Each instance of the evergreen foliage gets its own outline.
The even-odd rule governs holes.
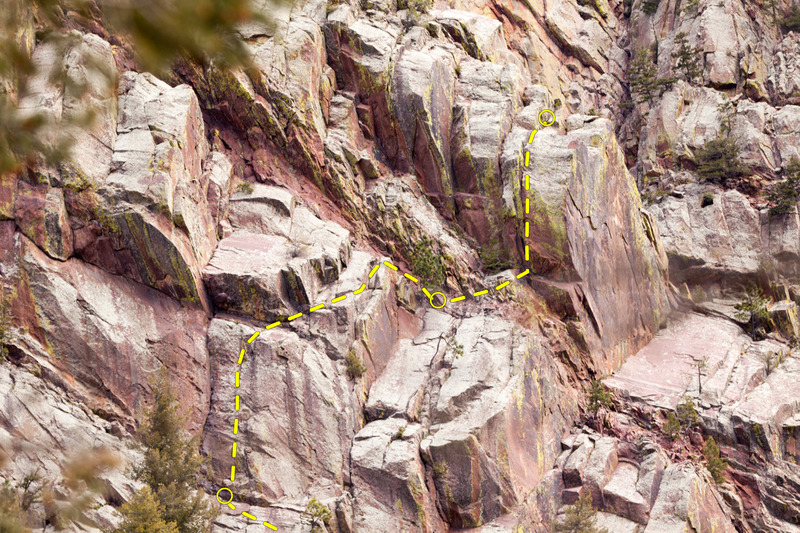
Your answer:
[[[195,490],[198,473],[207,460],[198,453],[198,439],[187,436],[183,428],[185,417],[178,412],[178,402],[169,382],[167,374],[163,369],[153,382],[154,405],[146,410],[137,438],[143,451],[143,461],[133,468],[134,476],[148,486],[162,511],[160,516],[165,524],[173,523],[179,533],[202,533],[208,531],[215,514],[202,492]]]
[[[694,404],[692,398],[688,396],[684,396],[683,401],[677,405],[676,411],[678,420],[682,427],[691,427],[699,423],[699,417]]]
[[[727,464],[720,458],[720,451],[713,438],[714,437],[709,437],[703,447],[702,452],[707,462],[707,468],[711,474],[715,482],[719,484],[725,482],[724,473],[727,468]]]
[[[563,520],[554,524],[554,530],[559,533],[608,533],[607,528],[601,528],[596,525],[597,511],[593,508],[591,493],[587,491],[580,495],[578,501],[573,505],[566,507]]]
[[[695,153],[695,158],[697,166],[696,172],[702,178],[711,182],[720,184],[727,188],[733,188],[739,179],[750,175],[750,169],[739,160],[740,149],[734,140],[726,137],[720,137],[709,142]]]
[[[347,372],[351,379],[356,379],[362,377],[366,373],[367,369],[362,360],[362,359],[355,354],[354,350],[351,349],[346,356],[345,360]]]
[[[784,180],[778,183],[772,187],[768,194],[767,199],[770,204],[770,214],[774,216],[784,215],[792,211],[797,204],[798,198],[800,194],[800,160],[793,156],[785,171]]]
[[[593,379],[590,385],[588,408],[590,412],[595,413],[602,407],[608,409],[612,408],[613,402],[612,395],[602,382],[602,378],[597,380]]]
[[[332,515],[329,509],[323,504],[314,498],[312,498],[307,505],[304,514],[309,521],[312,527],[312,532],[316,532],[321,530],[324,524],[328,524],[332,518]]]
[[[642,0],[642,10],[645,14],[652,15],[656,13],[660,4],[660,0]]]
[[[698,47],[694,47],[690,46],[685,32],[680,32],[675,37],[674,43],[675,47],[672,53],[672,58],[677,60],[677,67],[681,72],[684,78],[687,82],[692,83],[702,75],[701,62],[701,58],[702,50]]]
[[[415,243],[412,250],[410,262],[411,262],[412,272],[424,282],[435,287],[440,286],[445,282],[446,276],[445,268],[440,254],[435,251],[434,247],[434,243],[428,236],[424,236]]]
[[[656,59],[652,50],[648,48],[639,48],[634,51],[634,58],[629,64],[626,76],[631,92],[636,95],[640,103],[647,102],[658,96],[665,90],[673,84],[675,80],[671,78],[657,78],[657,66]]]
[[[794,5],[783,19],[781,23],[782,29],[786,32],[800,32],[800,7]]]
[[[165,522],[162,517],[164,516],[164,509],[158,501],[149,487],[145,487],[136,493],[133,499],[123,505],[118,509],[124,518],[120,526],[116,529],[116,533],[180,533],[174,522]]]
[[[673,440],[677,439],[680,434],[681,428],[681,424],[679,420],[674,413],[668,411],[667,416],[667,420],[662,427],[662,431],[664,435]]]
[[[4,0],[0,6],[0,175],[22,171],[43,161],[55,165],[69,154],[70,139],[66,131],[70,126],[87,127],[98,110],[92,109],[85,113],[65,114],[57,121],[42,110],[21,112],[16,105],[31,93],[30,80],[39,72],[30,55],[32,33],[26,34],[24,28],[35,21],[37,45],[52,45],[57,57],[64,57],[75,47],[78,37],[68,32],[75,27],[87,32],[100,26],[119,39],[124,50],[131,53],[140,70],[163,75],[178,60],[201,64],[213,63],[220,66],[248,65],[249,56],[237,29],[243,22],[271,24],[269,16],[277,5],[289,0],[267,0],[271,5],[255,11],[255,3],[247,0]],[[103,70],[97,62],[88,62],[83,82],[65,69],[62,61],[55,61],[56,67],[45,75],[69,97],[79,98],[86,92],[88,79],[105,78],[109,95],[113,93],[114,74]]]
[[[750,336],[755,340],[763,335],[765,329],[769,324],[769,315],[767,307],[768,301],[760,288],[754,285],[747,286],[745,294],[740,302],[735,305],[735,318],[749,324],[750,328]]]

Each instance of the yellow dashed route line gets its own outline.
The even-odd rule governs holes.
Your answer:
[[[432,307],[439,309],[448,303],[446,296],[440,292],[430,293],[427,288],[421,287],[422,292],[430,299]],[[217,491],[217,499],[222,505],[226,505],[235,511],[235,506],[231,503],[233,499],[233,493],[226,486]],[[367,278],[372,279],[383,266],[400,273],[400,268],[387,260],[373,266]],[[490,289],[483,289],[470,294],[464,294],[450,299],[450,303],[456,303],[466,300],[468,296],[476,298],[490,294]],[[239,354],[234,381],[237,390],[241,383],[240,379],[246,348],[242,348]],[[507,280],[494,287],[495,291],[500,292],[511,284],[513,280]],[[420,284],[420,279],[407,272],[402,272],[403,276],[415,284]],[[345,293],[331,299],[329,304],[334,304],[344,301],[349,293]],[[327,303],[321,303],[307,310],[309,314],[326,308]],[[237,440],[233,440],[231,456],[236,459],[239,445]],[[303,311],[286,318],[286,324],[304,316]],[[264,330],[267,331],[282,325],[283,321],[277,321],[265,326]],[[237,414],[233,426],[233,435],[237,436],[239,432],[239,419]],[[521,280],[530,274],[530,268],[516,275],[516,281]],[[258,521],[257,517],[243,510],[240,515],[254,521]],[[525,219],[524,226],[525,239],[529,238],[530,230],[529,222]],[[524,186],[526,192],[530,190],[530,177],[526,174],[524,178]],[[358,289],[352,291],[352,295],[360,295],[366,288],[366,284],[362,284]],[[434,303],[434,298],[440,294],[445,303],[437,307]],[[230,500],[224,501],[219,497],[222,491],[227,491],[231,495]],[[242,405],[238,393],[235,397],[235,409],[237,413]],[[528,244],[524,246],[525,262],[530,260],[530,250]],[[246,341],[251,345],[259,336],[261,332],[257,331]],[[526,194],[525,203],[525,215],[530,214],[530,201]],[[526,168],[530,166],[530,152],[526,150],[524,160]],[[235,481],[236,465],[231,465],[230,482]],[[528,144],[532,144],[537,131],[533,129],[528,140]],[[545,110],[539,114],[539,122],[545,127],[553,124],[541,122],[542,113],[553,111]],[[263,522],[264,527],[277,531],[277,527],[267,522]]]

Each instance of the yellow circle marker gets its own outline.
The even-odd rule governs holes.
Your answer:
[[[219,489],[216,494],[216,498],[220,504],[229,506],[230,508],[235,510],[235,506],[231,503],[233,499],[233,494],[231,490],[226,487],[222,487],[224,488]],[[220,493],[227,490],[230,495],[229,500],[223,501],[220,497]]]
[[[431,305],[433,308],[438,309],[442,308],[446,305],[447,301],[447,297],[441,292],[437,292],[430,294],[429,298]],[[442,299],[443,300],[441,305],[437,307],[434,303],[434,297],[437,295],[441,295]]]
[[[544,109],[539,113],[538,118],[539,123],[543,126],[547,127],[553,125],[555,122],[555,115],[553,111],[548,109]],[[548,123],[543,122],[542,119],[542,115],[545,113],[550,113],[552,117],[552,120]]]

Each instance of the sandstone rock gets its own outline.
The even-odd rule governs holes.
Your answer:
[[[602,490],[602,497],[605,508],[611,510],[618,515],[643,525],[647,525],[650,505],[637,490],[637,482],[639,474],[639,466],[625,462],[620,462]]]
[[[609,532],[620,533],[641,533],[642,529],[640,525],[635,522],[614,514],[603,512],[597,512],[596,524],[597,528],[601,530],[604,528]]]
[[[557,40],[558,44],[568,50],[585,65],[593,68],[601,73],[605,72],[608,65],[608,60],[605,53],[611,46],[611,38],[595,19],[584,20],[575,4],[560,2],[548,3],[544,15],[547,26]]]
[[[798,318],[798,312],[797,303],[790,301],[782,301],[776,303],[768,309],[771,320],[778,330],[788,338],[796,337],[800,332],[800,321]]]
[[[68,222],[67,214],[62,189],[52,188],[45,184],[31,184],[20,180],[16,194],[15,211],[14,216],[21,231],[46,253],[55,259],[64,260],[68,259],[73,253],[73,234]]]
[[[591,492],[593,501],[599,505],[603,501],[603,488],[608,484],[618,467],[617,439],[612,437],[602,437],[596,441],[583,472],[585,489]],[[615,486],[612,486],[612,496],[617,502],[623,498],[619,492],[629,479],[620,479]],[[625,470],[619,476],[625,478],[627,474]]]
[[[449,9],[443,11],[433,12],[434,19],[441,24],[454,40],[463,46],[465,52],[476,59],[484,61],[488,60],[499,61],[508,50],[503,32],[502,24],[497,20],[467,12]]]
[[[643,533],[665,533],[692,528],[699,533],[724,532],[734,533],[735,529],[727,516],[729,511],[708,478],[696,471],[695,467],[687,463],[679,463],[667,467],[659,490],[659,494],[651,512],[651,517]]]
[[[240,419],[236,481],[227,485],[243,499],[258,502],[303,501],[310,493],[320,501],[341,495],[343,483],[350,480],[350,444],[359,427],[357,396],[348,382],[343,361],[335,361],[285,326],[262,333],[249,347],[240,368],[237,362],[242,342],[254,334],[253,327],[216,318],[209,326],[208,345],[212,363],[212,379],[215,384],[211,408],[204,432],[204,450],[212,456],[215,471],[230,471],[233,419]],[[240,389],[235,386],[234,371],[241,371]],[[241,409],[236,413],[234,399],[237,393],[241,398]]]
[[[666,263],[655,224],[642,210],[635,183],[625,167],[622,154],[611,132],[610,122],[599,119],[562,137],[547,129],[536,135],[531,149],[530,188],[531,211],[536,214],[530,229],[530,269],[539,276],[535,283],[544,291],[554,290],[551,305],[581,319],[590,335],[589,340],[608,355],[603,368],[610,368],[621,363],[624,358],[618,350],[632,350],[646,343],[664,321],[667,308],[664,270]],[[629,311],[610,317],[601,310],[623,306]],[[614,235],[627,235],[624,239],[609,239],[607,231]],[[604,262],[595,261],[602,254]],[[563,296],[554,296],[559,290]]]
[[[796,33],[788,33],[776,47],[773,56],[773,61],[769,62],[769,76],[767,80],[767,88],[775,101],[781,104],[785,103],[798,104],[798,91],[800,91],[800,69],[798,69],[798,58],[794,52],[800,42],[800,35]]]
[[[187,402],[191,431],[196,431],[204,423],[209,403],[208,358],[205,339],[206,319],[202,310],[181,305],[168,297],[147,287],[113,275],[75,259],[62,263],[49,259],[22,235],[18,234],[9,248],[13,256],[2,260],[8,281],[18,283],[15,308],[16,325],[30,332],[17,348],[32,358],[59,383],[96,412],[111,420],[118,420],[132,429],[135,412],[149,401],[150,377],[163,366],[169,371],[178,395]]]
[[[564,484],[566,488],[582,487],[584,478],[583,473],[590,456],[594,448],[594,442],[584,435],[579,435],[580,443],[573,451],[570,455],[563,469]]]
[[[227,219],[231,180],[233,173],[233,166],[228,157],[218,151],[211,154],[211,159],[202,181],[207,186],[207,200],[209,207],[209,212],[213,219],[218,235],[221,221]]]
[[[800,120],[800,106],[796,105],[789,105],[782,108],[776,112],[773,118],[773,125],[775,133],[775,145],[781,159],[781,164],[785,167],[794,158],[800,159],[800,127],[798,127],[798,120]]]

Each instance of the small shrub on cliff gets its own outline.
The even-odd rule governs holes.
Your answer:
[[[768,300],[763,294],[762,290],[753,284],[747,287],[745,294],[740,302],[735,305],[735,319],[746,322],[749,326],[749,335],[755,340],[763,335],[769,324],[769,314],[767,308]]]
[[[794,5],[790,10],[788,14],[784,18],[781,24],[782,29],[786,32],[800,32],[800,7]]]
[[[769,192],[767,198],[770,205],[770,215],[776,216],[786,214],[793,210],[797,204],[800,193],[800,161],[794,156],[787,166],[785,171],[784,180],[774,185]]]
[[[667,421],[663,424],[662,428],[662,432],[671,440],[677,439],[680,434],[681,428],[681,424],[676,415],[671,412],[667,412]]]
[[[656,13],[660,4],[660,0],[642,0],[642,10],[645,14],[652,15]]]
[[[455,359],[457,359],[464,355],[464,345],[458,342],[455,337],[450,337],[446,342],[446,351],[452,354]]]
[[[26,506],[25,502],[28,501],[32,503],[29,495],[32,494],[27,487],[23,489],[22,484],[14,486],[6,479],[0,487],[0,532],[5,533],[28,533],[31,531],[26,524],[26,516],[30,503]],[[38,497],[39,491],[35,491],[34,497]]]
[[[160,517],[165,524],[173,523],[179,533],[202,533],[207,531],[216,514],[202,492],[196,490],[197,476],[207,460],[198,453],[199,446],[197,438],[189,437],[183,429],[186,417],[179,413],[177,398],[169,382],[166,371],[162,371],[153,382],[154,405],[147,409],[137,437],[143,451],[143,461],[133,468],[134,476],[148,486],[162,511]],[[146,497],[139,494],[143,506]],[[133,515],[123,515],[125,519],[132,519]],[[124,510],[132,512],[137,509],[129,508]]]
[[[434,248],[434,243],[429,237],[425,236],[414,244],[410,260],[413,273],[420,278],[423,282],[431,285],[435,287],[440,286],[444,283],[446,277],[445,268],[440,255]]]
[[[162,517],[164,513],[164,509],[156,499],[150,487],[146,487],[136,493],[130,501],[121,506],[119,510],[123,517],[122,523],[114,532],[119,533],[179,533],[176,524],[172,522],[165,522]]]
[[[709,437],[703,447],[702,452],[707,462],[707,468],[711,474],[715,482],[719,484],[725,482],[724,473],[727,468],[727,464],[720,458],[720,451],[713,438],[714,437]]]
[[[249,195],[253,193],[254,192],[254,188],[253,187],[250,183],[244,182],[245,183],[241,183],[236,186],[236,192]]]
[[[362,360],[355,353],[351,348],[345,358],[347,372],[351,379],[356,379],[362,377],[366,373],[367,369]]]
[[[677,405],[676,409],[677,417],[682,427],[691,427],[699,423],[699,417],[694,404],[692,398],[688,396],[684,396],[683,401]]]
[[[767,375],[770,375],[773,371],[779,367],[781,363],[785,360],[785,354],[783,351],[777,352],[769,350],[771,351],[762,352],[760,355],[761,360],[764,365],[765,371]]]
[[[305,517],[309,520],[313,532],[321,530],[321,526],[330,522],[332,518],[332,515],[329,509],[323,504],[314,498],[312,498],[307,505],[303,513]]]
[[[554,523],[554,530],[559,533],[608,533],[608,529],[598,527],[596,523],[597,513],[592,504],[592,500],[591,493],[587,491],[581,494],[575,505],[566,506],[562,521]]]
[[[610,409],[613,404],[613,398],[610,392],[602,382],[603,377],[599,379],[594,379],[591,381],[587,407],[590,412],[595,413],[602,407],[603,408]]]
[[[701,178],[714,183],[718,183],[727,188],[734,188],[738,179],[751,175],[750,169],[740,161],[740,148],[733,139],[721,137],[708,142],[704,147],[697,150],[695,154],[695,159],[697,166],[696,172]]]

